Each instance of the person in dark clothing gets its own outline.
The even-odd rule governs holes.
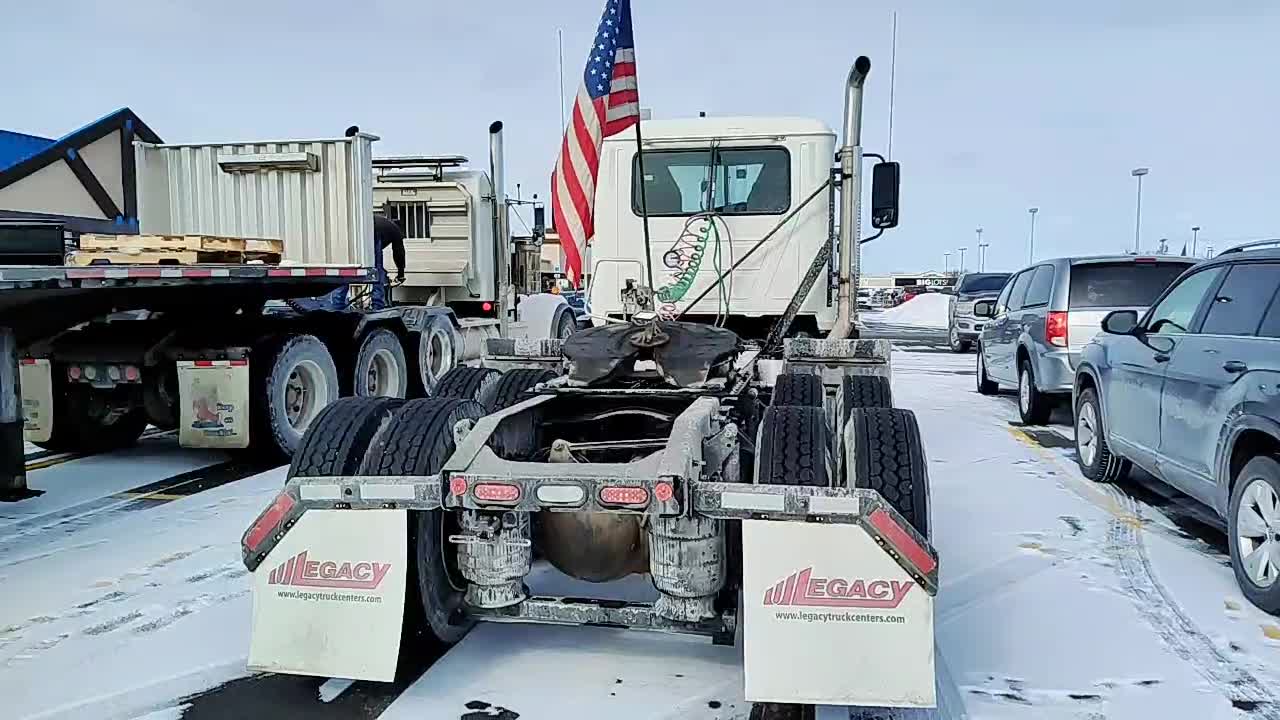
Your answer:
[[[397,271],[396,278],[397,282],[403,282],[406,262],[406,256],[404,243],[405,235],[404,231],[397,222],[381,214],[374,214],[374,232],[375,240],[378,250],[378,268],[382,267],[382,253],[390,244],[392,248],[393,258]]]
[[[405,278],[406,255],[404,243],[405,232],[397,222],[379,213],[373,215],[374,223],[375,269],[376,279],[371,288],[371,309],[378,310],[385,309],[389,304],[389,279],[384,266],[383,251],[388,245],[392,247],[393,261],[396,266],[396,282],[403,282]],[[294,300],[292,304],[296,309],[341,311],[346,310],[349,304],[349,286],[343,286],[320,298]]]

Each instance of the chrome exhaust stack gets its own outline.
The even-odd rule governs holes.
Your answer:
[[[840,171],[840,187],[839,274],[836,324],[827,338],[843,339],[851,336],[855,319],[854,288],[859,278],[859,254],[861,199],[861,170],[862,153],[861,138],[864,85],[871,67],[870,58],[860,55],[850,68],[846,82],[843,124],[843,143],[839,151]]]
[[[490,175],[493,186],[494,213],[493,218],[495,257],[495,301],[498,312],[500,337],[509,337],[509,320],[510,302],[509,298],[511,245],[510,240],[509,215],[505,192],[505,163],[503,137],[503,122],[495,121],[489,126],[490,140]]]

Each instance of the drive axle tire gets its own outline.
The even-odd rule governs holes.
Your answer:
[[[892,408],[855,408],[844,431],[845,480],[854,488],[874,490],[926,539],[930,538],[929,495],[927,464],[916,417],[912,411]]]
[[[287,335],[268,339],[255,348],[250,364],[251,374],[251,443],[266,453],[292,457],[309,426],[326,406],[338,399],[339,391],[338,373],[332,357],[323,342],[311,335]]]
[[[892,408],[892,397],[891,386],[888,378],[875,375],[846,375],[842,378],[841,389],[843,408],[843,416],[846,421],[854,408]]]
[[[392,331],[386,328],[377,328],[365,336],[356,355],[352,379],[354,395],[361,397],[384,397],[405,398],[408,392],[408,370],[406,356],[399,337]]]
[[[438,510],[409,512],[409,550],[411,574],[406,609],[415,601],[422,610],[424,631],[438,643],[451,644],[461,639],[474,623],[461,617],[464,593],[456,588],[466,587],[457,567],[457,550],[446,538],[456,532],[456,514]],[[484,415],[484,409],[475,401],[454,399],[428,398],[408,401],[396,411],[387,427],[376,437],[359,472],[363,475],[432,475],[438,473],[455,449],[454,426],[463,419],[477,420]]]
[[[820,377],[812,374],[804,374],[786,373],[778,376],[774,386],[771,401],[771,406],[789,406],[822,407],[825,393]]]
[[[359,472],[367,451],[376,434],[387,425],[395,412],[404,403],[403,399],[386,397],[350,397],[339,399],[323,409],[304,435],[291,463],[287,477],[304,476],[316,477],[354,475]]]
[[[469,400],[480,402],[485,392],[501,379],[501,373],[491,368],[484,368],[465,366],[459,366],[450,370],[439,379],[432,394],[433,397]]]
[[[418,337],[418,352],[416,364],[417,374],[416,381],[425,396],[434,394],[437,382],[447,373],[458,365],[459,345],[461,341],[448,318],[440,315],[431,318]]]
[[[823,487],[830,487],[831,469],[830,435],[825,413],[822,407],[776,406],[766,408],[761,421],[757,439],[756,483],[772,485],[797,485]]]
[[[490,446],[499,457],[510,460],[528,460],[541,448],[539,428],[540,412],[536,409],[515,416],[503,421],[494,432],[489,441]],[[528,399],[528,391],[537,385],[554,379],[558,376],[551,370],[531,368],[518,368],[503,373],[498,381],[489,386],[480,400],[481,404],[492,414]]]

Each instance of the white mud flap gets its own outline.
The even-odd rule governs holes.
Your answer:
[[[248,665],[251,670],[390,682],[395,676],[404,610],[407,569],[407,512],[402,510],[367,510],[359,511],[307,511],[253,573],[253,619]]]
[[[50,439],[53,428],[53,404],[50,362],[46,359],[22,359],[20,366],[20,381],[24,422],[24,439],[29,442],[44,442]]]
[[[751,701],[887,707],[933,707],[937,704],[934,659],[933,598],[858,525],[757,521],[743,521],[743,630],[746,698]]]
[[[177,366],[180,414],[179,441],[183,447],[226,449],[246,448],[249,444],[249,369],[247,360],[220,360],[216,361],[178,361]]]

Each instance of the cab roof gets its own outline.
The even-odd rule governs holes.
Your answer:
[[[834,136],[835,132],[822,121],[808,118],[784,116],[766,117],[734,117],[730,116],[641,121],[641,133],[646,140],[669,140],[701,138],[725,138],[742,137],[819,135]],[[623,132],[608,138],[606,142],[634,142],[633,133]]]

